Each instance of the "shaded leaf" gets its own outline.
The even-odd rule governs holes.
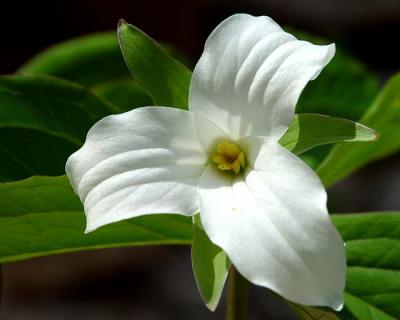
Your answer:
[[[367,144],[361,143],[356,143],[351,145],[343,144],[335,146],[320,166],[318,167],[317,172],[326,186],[332,185],[335,182],[345,177],[370,162],[387,156],[400,150],[400,74],[397,74],[386,84],[383,90],[372,105],[361,119],[361,123],[376,130],[379,138],[375,141]]]
[[[127,79],[123,79],[107,82],[102,83],[91,88],[91,91],[103,99],[113,104],[118,110],[118,112],[124,112],[129,111],[137,107],[147,106],[151,106],[153,104],[151,99],[143,89],[131,78]]]
[[[116,32],[105,32],[80,37],[56,44],[40,53],[29,61],[19,69],[19,73],[49,75],[65,79],[87,86],[91,86],[106,81],[110,81],[114,79],[126,78],[130,76],[120,51]]]
[[[11,180],[22,179],[34,175],[59,175],[64,173],[65,162],[68,156],[80,147],[83,142],[90,127],[101,118],[116,111],[114,107],[100,99],[78,85],[59,79],[42,76],[2,76],[0,80],[0,180]]]
[[[370,105],[379,91],[378,80],[378,76],[350,55],[339,46],[337,46],[335,55],[331,61],[323,70],[319,76],[308,84],[303,92],[297,105],[297,113],[318,113],[357,121]],[[317,44],[328,44],[332,42],[303,32],[291,30],[298,38],[310,41]]]
[[[295,303],[289,303],[290,306],[301,320],[339,320],[339,319],[333,312],[320,308],[306,306],[294,304]]]

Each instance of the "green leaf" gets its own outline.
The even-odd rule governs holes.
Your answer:
[[[182,216],[168,215],[145,216],[109,225],[88,235],[84,234],[84,216],[81,204],[69,185],[67,178],[63,177],[35,177],[22,181],[0,184],[0,193],[0,263],[16,261],[33,257],[73,251],[102,248],[128,246],[162,244],[190,244],[194,237],[193,251],[195,273],[201,289],[211,307],[215,307],[217,300],[213,299],[220,294],[228,266],[228,261],[216,247],[212,247],[198,223],[193,232],[191,219]],[[396,319],[400,318],[400,249],[400,213],[372,213],[370,214],[332,215],[332,220],[343,237],[346,243],[348,266],[347,282],[345,298],[345,311],[339,314],[342,319],[377,320]],[[335,319],[325,309],[305,307],[299,307],[297,312],[307,319],[312,319],[319,313],[327,319]],[[351,317],[344,316],[347,312]]]
[[[230,267],[230,262],[227,256],[223,250],[216,246],[210,241],[201,224],[199,215],[196,215],[193,219],[193,231],[192,254],[192,265],[196,281],[201,295],[207,306],[211,311],[215,310],[219,302]]]
[[[19,73],[26,74],[48,75],[58,77],[78,83],[85,86],[91,87],[92,91],[108,101],[119,107],[118,111],[127,111],[133,108],[148,105],[153,105],[152,101],[141,87],[132,78],[123,58],[118,41],[118,37],[116,32],[102,32],[104,33],[92,34],[72,39],[55,45],[43,51],[29,61],[19,69]],[[166,44],[163,45],[172,57],[183,61],[187,61],[186,57],[172,46]],[[131,79],[131,83],[126,79]]]
[[[315,147],[321,145],[346,141],[367,141],[375,139],[375,134],[373,130],[358,123],[349,120],[314,114],[298,114],[293,119],[287,131],[279,141],[281,145],[296,154],[299,154],[307,150]]]
[[[138,85],[136,81],[131,78],[127,79],[123,79],[106,82],[98,85],[91,88],[91,91],[103,99],[113,104],[117,108],[119,112],[129,111],[137,107],[147,106],[151,106],[153,104],[151,99],[144,90]]]
[[[102,32],[104,33],[93,34],[69,40],[55,45],[43,51],[33,58],[20,68],[19,73],[25,74],[48,75],[61,78],[72,81],[79,84],[90,87],[91,91],[116,106],[118,112],[128,111],[136,107],[152,105],[152,101],[146,93],[131,76],[121,53],[116,32]],[[168,48],[175,54],[180,55],[174,48],[169,46]]]
[[[339,319],[333,312],[320,308],[305,306],[292,303],[288,303],[289,305],[294,311],[299,318],[299,319],[306,320],[339,320]]]
[[[92,125],[101,118],[115,111],[114,107],[100,99],[78,85],[59,79],[42,76],[2,76],[0,80],[0,180],[13,180],[22,179],[34,175],[59,175],[65,173],[64,168],[67,157],[81,146],[85,139],[87,132]]]
[[[347,307],[350,311],[357,319],[364,320],[394,320],[399,319],[390,316],[386,314],[380,310],[374,307],[362,300],[350,294],[345,293],[345,297],[347,305]]]
[[[85,224],[85,219],[82,206],[78,198],[72,190],[66,177],[33,177],[26,180],[10,183],[0,184],[0,263],[9,262],[40,256],[81,250],[128,246],[179,244],[190,244],[192,239],[192,222],[190,218],[174,215],[163,215],[145,216],[109,225],[89,234],[84,234]]]
[[[318,146],[305,152],[300,154],[299,157],[305,162],[313,169],[315,170],[320,164],[331,150],[333,145],[331,144],[328,144],[324,145]]]
[[[55,45],[40,53],[29,61],[19,69],[19,73],[49,75],[65,79],[87,86],[91,86],[106,81],[110,81],[114,79],[126,78],[130,76],[125,64],[119,48],[118,39],[115,32],[106,32],[80,37]]]
[[[168,106],[172,107],[187,108],[188,91],[191,77],[191,73],[183,64],[171,57],[165,49],[139,29],[121,20],[119,24],[118,31],[119,40],[122,52],[128,67],[131,72],[138,80],[142,86],[151,97],[155,105]]]
[[[389,320],[400,319],[400,212],[379,212],[381,213],[333,215],[332,220],[346,243],[346,250],[348,266],[345,299],[345,311],[351,313],[354,318],[361,320]],[[340,318],[342,313],[338,313]]]
[[[317,172],[326,186],[328,186],[350,174],[370,162],[384,157],[394,153],[400,150],[400,74],[397,74],[389,80],[380,94],[372,105],[361,119],[360,122],[365,125],[374,128],[378,134],[378,140],[367,144],[361,143],[357,143],[350,145],[345,144],[334,147],[322,164],[318,167]]]

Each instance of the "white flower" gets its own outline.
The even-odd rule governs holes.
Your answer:
[[[143,215],[162,213],[178,213],[189,216],[199,213],[205,230],[212,241],[226,252],[238,271],[252,283],[269,288],[290,300],[300,304],[328,306],[338,310],[342,307],[346,264],[343,240],[330,222],[326,206],[327,197],[324,188],[316,174],[298,158],[277,143],[293,118],[296,103],[307,82],[315,78],[334,55],[335,45],[319,46],[298,39],[282,30],[271,18],[237,14],[223,21],[212,33],[206,43],[204,52],[195,68],[190,86],[189,111],[165,107],[144,107],[118,115],[108,116],[94,125],[89,132],[84,146],[67,160],[66,170],[72,185],[85,207],[88,232],[112,222]]]

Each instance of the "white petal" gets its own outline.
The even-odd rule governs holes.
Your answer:
[[[316,174],[299,159],[274,142],[267,142],[260,138],[246,138],[241,141],[244,150],[252,149],[247,159],[251,167],[242,177],[232,178],[222,174],[211,165],[204,171],[199,183],[201,200],[200,211],[202,223],[211,240],[226,251],[231,260],[240,273],[253,283],[272,289],[287,299],[305,305],[329,306],[337,310],[342,308],[346,266],[344,245],[340,236],[330,221],[326,207],[326,194]]]
[[[277,140],[286,130],[293,116],[296,103],[303,89],[309,80],[314,79],[333,56],[335,49],[334,45],[324,46],[317,46],[305,41],[299,41],[293,36],[283,31],[271,18],[263,16],[255,17],[245,14],[237,14],[223,21],[213,32],[207,40],[204,51],[194,71],[190,88],[189,99],[190,110],[212,120],[234,139],[249,135],[257,136],[268,136]]]
[[[199,197],[195,187],[207,161],[207,156],[197,136],[192,113],[182,110],[160,107],[144,107],[118,115],[108,116],[94,125],[89,132],[84,146],[67,160],[66,170],[72,185],[84,204],[87,221],[87,231],[91,231],[103,225],[124,219],[146,214],[163,213],[177,213],[189,215],[195,214],[199,208]]]
[[[194,115],[194,119],[196,131],[200,141],[204,149],[208,151],[209,156],[210,158],[215,150],[217,142],[223,140],[231,140],[232,138],[222,129],[213,122],[206,118],[200,115]]]

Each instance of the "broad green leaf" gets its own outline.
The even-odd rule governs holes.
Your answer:
[[[117,108],[119,112],[125,112],[137,107],[147,106],[151,106],[153,104],[151,99],[143,89],[131,78],[127,79],[122,79],[103,83],[98,85],[91,88],[91,91],[103,99],[113,104]]]
[[[350,294],[346,293],[345,296],[347,307],[350,311],[357,319],[364,320],[394,320],[399,319],[390,316],[378,309],[374,307],[362,300]]]
[[[230,262],[227,256],[223,250],[216,246],[210,241],[201,224],[199,215],[196,215],[193,219],[193,231],[192,254],[192,265],[195,277],[200,293],[208,308],[213,312],[216,308],[221,296],[228,273],[230,265]]]
[[[88,235],[84,235],[84,216],[81,204],[70,187],[67,178],[63,177],[34,177],[23,181],[0,184],[0,254],[0,263],[20,260],[43,255],[90,249],[126,246],[158,244],[190,244],[193,236],[192,221],[188,218],[172,215],[159,215],[136,218],[107,226]],[[398,319],[400,315],[400,270],[400,213],[373,213],[371,214],[332,215],[333,221],[346,242],[348,269],[345,303],[346,310],[338,315],[341,319],[376,320]],[[197,276],[206,274],[213,270],[219,272],[227,267],[225,258],[217,254],[214,259],[204,259],[204,266],[210,266],[204,271],[195,271]],[[197,259],[211,256],[209,248],[195,245]],[[302,308],[312,314],[324,311],[326,309]],[[215,289],[220,287],[211,285],[205,292],[216,292]],[[371,318],[363,318],[367,311],[371,313]],[[351,317],[341,317],[347,312]],[[197,232],[197,238],[205,235]],[[210,277],[215,285],[216,278]],[[195,232],[201,231],[195,228]]]
[[[279,141],[281,145],[296,154],[298,154],[320,145],[348,141],[367,141],[375,139],[375,135],[374,130],[355,122],[349,120],[315,114],[298,114],[293,119],[287,131]]]
[[[119,45],[116,32],[102,32],[104,33],[93,34],[69,40],[55,45],[43,51],[33,58],[20,68],[19,73],[26,74],[49,75],[65,79],[90,87],[91,91],[117,107],[117,112],[122,112],[130,110],[136,107],[154,104],[150,98],[131,76],[123,58]],[[179,54],[173,47],[167,47],[178,56]]]
[[[119,48],[118,39],[115,32],[104,32],[80,37],[61,43],[55,45],[38,54],[19,69],[19,73],[49,75],[73,81],[86,86],[91,86],[106,81],[110,81],[115,79],[126,78],[130,76],[125,64]]]
[[[34,175],[59,175],[64,173],[64,168],[67,157],[81,146],[85,139],[87,132],[92,125],[101,118],[116,111],[114,107],[77,85],[63,80],[42,76],[2,76],[0,80],[0,180],[13,180],[22,179]]]
[[[389,320],[400,319],[400,212],[383,212],[379,213],[332,215],[333,221],[346,243],[347,262],[348,266],[345,299],[345,310],[358,320]],[[337,315],[342,318],[342,312]],[[343,319],[348,319],[345,315]]]
[[[370,162],[384,157],[394,153],[400,150],[400,74],[397,74],[389,80],[380,94],[372,105],[361,119],[361,123],[376,130],[378,137],[376,141],[369,143],[357,143],[350,145],[344,144],[334,147],[322,164],[318,167],[317,172],[326,186],[328,186],[350,174]]]
[[[293,303],[289,303],[289,305],[294,311],[299,318],[299,319],[304,320],[339,320],[339,319],[333,312],[320,308],[311,307],[307,306],[299,305]]]
[[[155,105],[185,108],[189,105],[187,102],[189,85],[191,77],[191,72],[181,63],[168,54],[166,50],[139,29],[121,20],[118,30],[119,41],[124,58],[129,69],[142,86],[151,97]]]
[[[82,206],[78,198],[72,190],[66,177],[33,177],[22,181],[0,184],[0,263],[10,262],[40,256],[81,250],[116,247],[131,246],[175,244],[190,244],[192,239],[192,220],[183,216],[171,215],[158,215],[141,217],[109,225],[89,234],[84,234],[85,226],[85,219]]]
[[[18,69],[18,73],[29,74],[49,75],[72,81],[85,86],[92,86],[103,82],[107,82],[129,78],[130,74],[127,68],[119,46],[117,33],[113,30],[104,32],[85,35],[80,37],[70,39],[64,42],[58,43],[40,52]],[[187,57],[174,47],[163,43],[163,47],[175,58],[181,61],[186,65],[190,65]]]

